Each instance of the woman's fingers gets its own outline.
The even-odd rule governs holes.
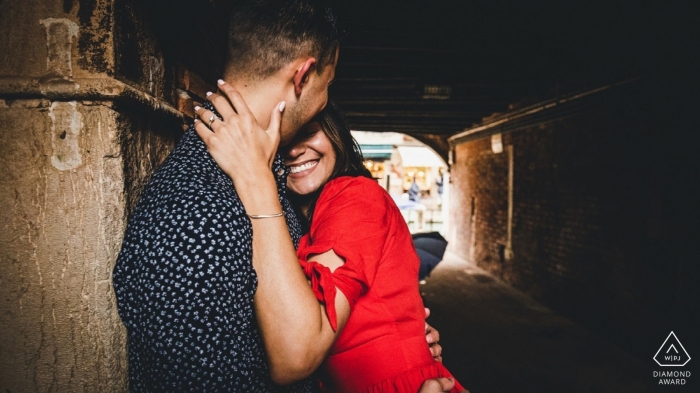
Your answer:
[[[219,88],[225,95],[233,106],[233,108],[238,115],[247,119],[249,117],[254,117],[248,107],[245,101],[238,91],[235,90],[231,85],[220,79],[217,81]],[[220,111],[224,117],[224,120],[228,118]],[[219,110],[219,107],[215,104],[216,109]]]
[[[284,102],[276,105],[271,116],[269,125],[266,130],[261,127],[239,94],[225,82],[221,87],[234,103],[239,114],[235,113],[234,108],[226,97],[219,94],[207,94],[208,99],[222,116],[223,121],[210,110],[197,106],[195,110],[196,115],[195,130],[204,142],[210,154],[225,173],[234,180],[247,178],[253,174],[252,168],[258,168],[258,163],[271,167],[280,138],[280,124]]]
[[[199,118],[200,122],[202,122],[205,127],[209,127],[212,131],[215,131],[214,127],[218,125],[215,123],[220,123],[221,121],[214,113],[204,108],[198,107],[200,106],[195,106],[195,113]]]
[[[220,94],[213,93],[207,92],[207,100],[211,102],[216,110],[221,116],[225,121],[234,118],[237,114],[234,108],[226,97]]]
[[[274,107],[270,120],[270,123],[267,130],[265,131],[268,135],[275,149],[276,150],[279,145],[281,137],[281,124],[282,114],[286,105],[285,101],[283,101]]]
[[[213,132],[205,125],[200,120],[196,119],[194,121],[194,126],[195,130],[199,136],[205,143],[206,144],[208,143],[209,139],[213,134]]]

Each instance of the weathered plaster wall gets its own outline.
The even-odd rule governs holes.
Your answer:
[[[70,102],[50,102],[46,100],[25,100],[10,102],[1,100],[0,122],[3,126],[0,136],[0,276],[1,326],[0,356],[0,389],[11,392],[38,391],[90,392],[123,390],[126,385],[125,333],[116,313],[111,280],[111,270],[124,231],[125,216],[123,164],[117,129],[117,113],[104,106]]]
[[[114,69],[113,33],[111,24],[113,0],[69,0],[27,1],[5,0],[0,3],[0,19],[3,33],[0,37],[0,48],[3,54],[0,58],[0,76],[14,76],[46,78],[56,77],[63,78],[69,77],[78,78],[112,74]]]
[[[181,132],[177,113],[162,101],[164,72],[145,67],[136,82],[118,76],[114,33],[115,7],[113,0],[0,0],[0,99],[0,392],[107,392],[128,390],[125,330],[118,316],[110,277],[120,246],[128,215],[148,177],[170,151]],[[148,33],[139,29],[121,32],[123,41],[136,42]],[[137,58],[159,57],[152,43],[138,48]]]

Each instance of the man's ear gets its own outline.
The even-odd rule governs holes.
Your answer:
[[[298,67],[296,71],[293,79],[295,91],[297,97],[301,95],[302,88],[305,86],[309,79],[311,72],[315,69],[316,63],[316,59],[312,57],[305,61]]]

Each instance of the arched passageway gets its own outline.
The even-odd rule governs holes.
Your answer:
[[[643,359],[652,357],[672,329],[686,344],[694,347],[695,308],[699,271],[693,261],[695,247],[686,237],[697,230],[693,213],[687,216],[698,186],[689,187],[685,180],[697,176],[697,162],[689,146],[677,146],[666,137],[687,138],[698,119],[689,116],[688,87],[667,85],[668,80],[638,79],[575,93],[512,110],[450,137],[450,227],[447,231],[451,252],[421,287],[426,305],[439,309],[435,323],[452,337],[444,342],[458,351],[444,358],[461,366],[460,373],[482,389],[538,391],[586,391],[593,388],[604,391],[654,391]],[[564,376],[584,369],[590,375],[584,383]],[[499,369],[510,362],[522,365],[516,370]],[[667,123],[669,116],[676,111],[687,115]],[[601,372],[619,362],[626,366]],[[526,378],[534,387],[518,385]],[[668,131],[664,134],[653,132],[660,127]],[[476,358],[464,360],[465,352]],[[504,377],[496,383],[494,373]]]
[[[416,139],[405,134],[388,132],[353,131],[353,136],[357,140],[364,157],[366,166],[378,182],[394,199],[401,210],[412,233],[433,231],[445,234],[449,223],[449,175],[447,163],[430,147]]]

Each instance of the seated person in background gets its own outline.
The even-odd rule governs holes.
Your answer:
[[[421,191],[419,186],[416,181],[416,177],[414,175],[412,183],[408,191],[409,199],[409,200],[417,202],[420,200]]]

